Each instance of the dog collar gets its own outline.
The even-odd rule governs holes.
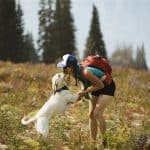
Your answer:
[[[54,94],[58,93],[56,92],[61,92],[63,90],[68,90],[70,89],[66,86],[63,87],[54,91]]]

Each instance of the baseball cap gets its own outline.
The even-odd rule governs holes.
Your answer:
[[[73,55],[69,54],[65,54],[62,58],[64,59],[56,65],[58,66],[57,67],[63,68],[69,66],[76,66],[77,64],[77,60]]]

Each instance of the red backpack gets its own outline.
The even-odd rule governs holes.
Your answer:
[[[112,79],[111,75],[112,71],[112,69],[107,59],[103,58],[102,56],[96,55],[95,56],[91,55],[89,56],[88,56],[82,61],[79,63],[84,67],[90,66],[93,67],[98,68],[105,72],[106,76],[106,81],[108,85],[110,83]]]

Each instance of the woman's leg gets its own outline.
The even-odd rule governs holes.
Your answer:
[[[98,98],[99,97],[93,96],[92,95],[92,100],[89,101],[89,121],[90,131],[90,135],[91,139],[95,141],[96,140],[97,130],[98,126],[97,125],[97,121],[94,115],[94,112],[95,108]]]
[[[112,98],[112,96],[104,95],[100,95],[98,98],[94,111],[94,115],[96,119],[98,122],[98,126],[100,131],[102,135],[102,138],[105,133],[106,129],[106,122],[103,116],[103,113],[106,107],[110,102]]]

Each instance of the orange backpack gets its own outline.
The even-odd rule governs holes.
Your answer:
[[[96,55],[95,56],[91,55],[89,56],[88,56],[82,61],[79,63],[84,67],[85,67],[89,66],[97,68],[103,70],[106,75],[106,83],[109,84],[111,83],[112,77],[111,78],[112,69],[107,59],[103,58],[102,56]]]

